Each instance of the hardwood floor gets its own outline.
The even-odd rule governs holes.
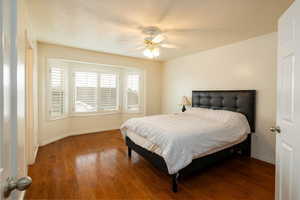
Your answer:
[[[149,163],[133,152],[131,160],[127,157],[127,149],[121,136],[118,130],[99,133],[69,137],[45,146],[40,147],[35,164],[29,168],[29,174],[33,180],[33,184],[27,192],[25,199],[135,199],[164,199],[231,200],[274,200],[274,177],[275,171],[272,165],[257,160],[237,157],[226,161],[199,173],[193,176],[185,177],[179,182],[179,193],[174,193],[170,191],[170,177],[164,174],[155,168]]]

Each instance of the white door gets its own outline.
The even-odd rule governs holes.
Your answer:
[[[10,34],[9,27],[10,17],[10,13],[8,8],[9,4],[8,1],[0,0],[1,15],[0,18],[0,26],[1,38],[0,45],[1,43],[0,50],[1,54],[0,55],[0,74],[1,72],[0,81],[1,81],[0,86],[1,97],[0,102],[0,113],[1,111],[0,120],[0,126],[1,130],[0,139],[0,184],[1,182],[0,190],[1,194],[0,199],[3,199],[4,187],[6,183],[6,179],[11,176],[12,172],[11,146],[10,121],[11,123],[10,117],[11,119],[10,108],[10,92],[11,88],[10,79]]]
[[[1,36],[0,45],[0,200],[5,199],[18,199],[21,195],[19,191],[25,189],[30,183],[30,179],[26,177],[19,179],[17,177],[24,174],[24,163],[19,162],[22,157],[19,151],[23,145],[17,141],[20,137],[21,131],[18,129],[21,128],[19,119],[22,118],[22,109],[23,105],[22,102],[25,102],[25,98],[22,94],[22,90],[20,90],[24,84],[22,82],[22,68],[18,66],[17,27],[18,13],[17,9],[18,5],[18,0],[0,0],[0,38]]]
[[[270,130],[277,133],[276,140],[276,200],[300,200],[300,0],[295,0],[291,6],[283,15],[279,20],[278,33],[278,73],[277,119],[277,127]]]

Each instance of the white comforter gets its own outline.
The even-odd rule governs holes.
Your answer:
[[[139,118],[133,118],[126,121],[121,127],[122,134],[125,136],[127,131],[131,131],[150,141],[161,149],[161,155],[164,159],[168,168],[169,174],[173,174],[190,164],[195,156],[209,151],[215,148],[221,147],[238,140],[246,134],[250,133],[250,128],[247,120],[244,115],[234,112],[213,110],[197,108],[184,113],[163,115],[158,115]]]

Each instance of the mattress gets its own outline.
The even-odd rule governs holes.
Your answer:
[[[154,144],[150,141],[143,137],[137,134],[132,131],[128,131],[127,133],[127,137],[128,137],[136,144],[151,152],[152,152],[160,156],[162,156],[162,151],[158,145]],[[205,152],[200,153],[193,156],[193,159],[195,159],[203,157],[207,155],[212,154],[219,151],[223,150],[240,143],[246,140],[247,138],[247,134],[244,134],[238,139],[232,142],[227,142],[229,143],[221,145],[217,147],[215,147],[210,149]]]
[[[241,142],[247,138],[247,134],[251,132],[248,122],[245,116],[240,113],[220,110],[216,111],[215,110],[198,108],[190,110],[184,113],[150,116],[138,118],[133,118],[126,121],[121,127],[121,131],[124,137],[127,136],[135,143],[140,146],[163,157],[167,166],[169,174],[174,174],[185,167],[192,162],[192,160],[221,150]]]

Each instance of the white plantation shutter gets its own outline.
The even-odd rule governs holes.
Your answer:
[[[99,103],[100,109],[105,110],[116,110],[118,109],[117,100],[118,96],[117,91],[117,75],[112,73],[101,73],[100,76],[100,94]]]
[[[113,113],[117,111],[132,113],[141,112],[143,109],[144,97],[140,95],[144,92],[143,79],[141,71],[127,68],[121,68],[103,65],[84,64],[60,59],[56,59],[48,58],[48,63],[49,71],[47,81],[48,90],[47,93],[47,105],[49,112],[49,119],[53,120],[69,116],[84,115],[100,113]]]
[[[65,103],[66,99],[65,88],[65,70],[64,68],[56,67],[52,67],[50,68],[49,87],[50,92],[49,101],[49,112],[50,118],[56,118],[61,117],[65,114],[66,108]]]
[[[97,110],[97,87],[98,77],[97,79],[98,74],[95,72],[74,72],[74,101],[74,112],[96,112]]]
[[[140,94],[140,75],[138,74],[128,74],[127,77],[127,98],[127,110],[132,111],[137,111],[139,110]]]

